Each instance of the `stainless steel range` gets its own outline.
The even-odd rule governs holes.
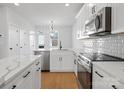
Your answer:
[[[119,61],[123,61],[123,59],[119,58],[104,54],[98,53],[79,53],[78,56],[77,60],[78,66],[78,76],[77,74],[78,78],[79,83],[78,81],[79,87],[79,88],[84,89],[92,89],[92,70],[93,66],[92,63],[95,62],[109,62],[113,61],[111,62],[115,61],[115,62]]]
[[[82,55],[84,54],[80,53],[79,52],[77,60],[78,68],[78,74],[77,75],[78,79],[79,83],[78,81],[79,88],[90,89],[92,88],[91,81],[92,83],[91,79],[92,81],[91,76],[92,76],[91,73],[91,66],[92,68],[91,64],[91,60],[84,56]]]

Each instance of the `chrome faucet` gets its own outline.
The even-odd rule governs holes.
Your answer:
[[[62,45],[60,40],[60,46],[59,44],[60,51],[62,49]]]

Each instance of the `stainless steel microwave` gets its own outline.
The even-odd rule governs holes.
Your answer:
[[[88,20],[90,21],[86,22],[85,27],[85,33],[87,33],[89,35],[97,35],[95,36],[99,35],[97,36],[102,35],[106,35],[111,33],[111,7],[105,7],[103,8],[94,15],[95,16],[90,19]]]

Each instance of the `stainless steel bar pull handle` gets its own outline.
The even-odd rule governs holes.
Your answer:
[[[116,89],[118,88],[114,85],[112,85],[112,88]]]
[[[11,50],[13,50],[13,48],[8,48]]]
[[[76,64],[76,58],[74,61],[74,64]]]
[[[102,78],[105,77],[103,76],[96,71],[95,72],[96,74]]]
[[[35,65],[37,65],[41,62],[37,62],[37,64]]]
[[[41,69],[39,68],[36,70],[39,71]]]
[[[15,89],[16,87],[16,85],[14,85],[13,84],[12,89]]]
[[[30,73],[30,71],[25,75],[24,74],[23,78],[27,77]]]

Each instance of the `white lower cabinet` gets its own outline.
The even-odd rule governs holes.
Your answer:
[[[73,52],[69,51],[55,50],[57,51],[51,51],[50,56],[50,71],[53,72],[73,72],[74,70],[74,57]]]
[[[33,75],[32,71],[28,71],[23,77],[21,80],[20,79],[15,88],[18,89],[32,89],[33,88],[32,84],[33,86],[32,77],[32,73]]]
[[[94,66],[93,68],[93,74],[92,75],[93,75],[93,83],[92,84],[93,89],[111,89],[112,87],[109,87],[109,85],[108,82],[105,81],[104,78],[110,77],[109,76],[105,75],[105,73],[103,73],[101,70]],[[107,76],[107,77],[105,77],[105,76]],[[104,75],[105,75],[105,76]]]
[[[33,73],[33,68],[32,70],[33,66],[32,66],[27,69],[25,70],[27,71],[25,71],[21,74],[16,77],[10,82],[6,85],[5,85],[4,89],[32,89],[33,87],[33,83],[32,79]]]
[[[39,59],[34,65],[35,65],[34,71],[34,75],[33,84],[34,85],[33,88],[36,89],[40,89],[41,87],[41,63]]]
[[[41,87],[41,64],[40,60],[42,59],[38,59],[35,63],[30,66],[23,72],[12,79],[12,81],[11,81],[6,84],[5,85],[3,88],[4,89],[40,89]]]
[[[74,70],[76,77],[77,75],[77,56],[78,55],[74,54]]]
[[[94,65],[93,64],[92,78],[92,88],[95,89],[123,89],[124,88],[124,84],[116,78],[109,73],[106,72],[102,69]]]

